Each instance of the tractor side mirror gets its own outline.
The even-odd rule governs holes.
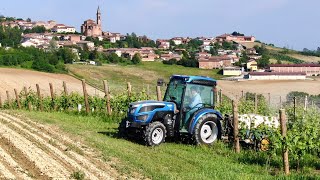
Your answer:
[[[165,83],[163,79],[158,79],[157,82],[157,86],[163,86]]]

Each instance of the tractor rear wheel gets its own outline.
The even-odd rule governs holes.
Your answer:
[[[221,139],[221,128],[220,123],[217,119],[216,115],[212,114],[207,114],[203,116],[199,119],[199,120],[195,127],[194,137],[195,143],[195,144],[200,145],[211,145],[216,141],[219,139]]]
[[[165,141],[166,133],[166,127],[162,124],[164,123],[158,122],[154,122],[152,123],[146,127],[145,134],[144,132],[145,137],[144,138],[147,145],[151,146],[155,146],[159,145]]]

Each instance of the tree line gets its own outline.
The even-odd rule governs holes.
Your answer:
[[[20,67],[28,69],[32,69],[45,72],[57,72],[61,73],[66,72],[65,64],[71,63],[75,57],[74,53],[69,48],[63,48],[51,51],[46,51],[32,47],[21,47],[17,48],[12,48],[8,49],[0,48],[0,66],[13,66]]]

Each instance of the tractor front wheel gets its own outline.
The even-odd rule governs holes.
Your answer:
[[[199,145],[211,145],[216,141],[219,139],[221,139],[221,129],[220,124],[217,119],[216,115],[212,114],[207,114],[202,117],[201,117],[196,125],[194,135],[194,139],[196,144]]]
[[[159,145],[165,141],[166,133],[166,129],[164,125],[160,122],[154,122],[152,123],[146,127],[145,134],[144,132],[145,137],[146,138],[144,138],[147,145],[151,146],[155,146]]]
[[[123,120],[119,123],[118,132],[118,137],[121,138],[127,139],[128,137],[128,135],[126,125],[126,119],[121,119]]]

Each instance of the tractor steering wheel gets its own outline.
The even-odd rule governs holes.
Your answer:
[[[195,108],[199,108],[199,109],[203,107],[204,107],[205,103],[199,103],[194,106],[195,107],[190,108],[188,107],[184,108],[184,112],[188,112]],[[202,106],[199,106],[200,105]]]

